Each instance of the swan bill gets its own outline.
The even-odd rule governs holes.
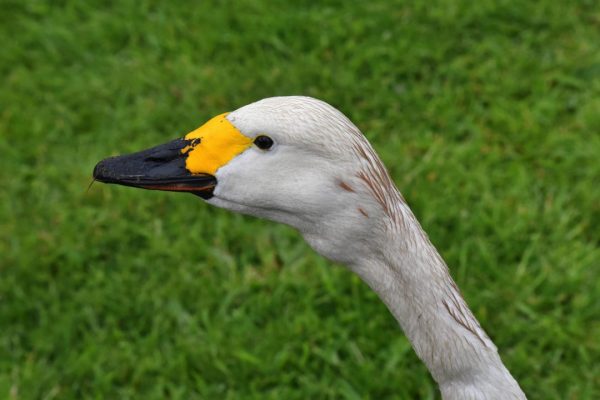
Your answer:
[[[102,182],[152,190],[187,192],[195,194],[205,199],[211,199],[218,180],[212,175],[207,173],[192,173],[186,167],[188,152],[184,150],[194,145],[194,139],[177,139],[168,143],[135,153],[107,158],[99,162],[95,167],[93,173],[94,179]]]

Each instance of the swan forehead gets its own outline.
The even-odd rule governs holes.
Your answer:
[[[339,111],[327,103],[310,97],[292,96],[267,98],[240,108],[230,113],[226,118],[245,135],[251,138],[261,134],[271,135],[275,140],[283,144],[289,144],[309,148],[335,151],[351,145],[356,138],[362,135],[353,123]]]

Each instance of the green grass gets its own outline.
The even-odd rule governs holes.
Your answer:
[[[355,275],[318,257],[290,228],[209,208],[194,196],[144,191],[96,184],[86,193],[94,163],[107,156],[137,150],[183,135],[214,115],[272,95],[303,94],[322,98],[345,112],[372,141],[427,232],[448,263],[464,295],[530,399],[600,399],[600,204],[600,8],[595,1],[432,1],[424,2],[274,1],[173,2],[32,1],[2,0],[0,64],[0,399],[307,399],[439,399],[435,385],[384,306]]]

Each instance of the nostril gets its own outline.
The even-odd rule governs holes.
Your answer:
[[[171,161],[181,156],[181,153],[177,152],[178,151],[166,150],[159,150],[151,154],[145,159],[146,161],[155,162],[166,162]]]
[[[179,157],[179,155],[175,155],[172,154],[168,155],[154,155],[147,157],[145,161],[161,163],[163,163],[171,161]]]
[[[191,145],[189,141],[180,139],[173,144],[166,146],[161,146],[152,150],[144,160],[150,162],[164,163],[172,161],[184,155],[181,151],[186,145]]]

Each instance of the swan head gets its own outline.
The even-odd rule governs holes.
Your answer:
[[[356,256],[351,249],[361,252],[386,212],[385,198],[395,191],[387,173],[367,141],[355,125],[338,110],[324,102],[308,97],[290,96],[267,98],[215,117],[183,138],[133,154],[108,158],[97,164],[94,171],[94,178],[99,181],[149,189],[190,192],[198,195],[214,206],[287,224],[299,230],[310,245],[323,255],[336,261],[351,263]]]

